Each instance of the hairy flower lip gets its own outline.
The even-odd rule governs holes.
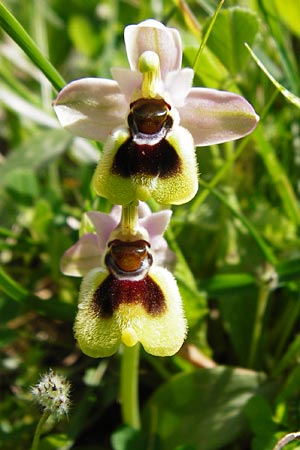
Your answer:
[[[193,70],[187,68],[181,69],[182,46],[180,36],[177,30],[166,27],[159,22],[151,19],[136,25],[130,25],[125,28],[124,37],[130,69],[118,68],[112,69],[112,74],[115,80],[109,80],[98,78],[89,78],[77,80],[70,83],[60,92],[54,103],[54,108],[62,126],[77,135],[87,138],[104,141],[116,127],[125,126],[130,103],[138,98],[138,93],[141,88],[142,76],[138,71],[138,58],[144,51],[154,51],[159,55],[162,83],[162,97],[179,111],[181,125],[190,131],[197,146],[205,146],[238,139],[252,132],[259,119],[252,106],[241,96],[233,93],[206,88],[192,88]]]
[[[126,345],[134,345],[138,340],[148,353],[158,356],[171,356],[179,350],[186,336],[187,324],[184,316],[180,294],[175,279],[169,271],[161,267],[153,266],[144,280],[137,281],[121,280],[113,280],[106,270],[100,268],[91,270],[83,279],[79,299],[79,307],[74,326],[75,336],[82,351],[89,356],[96,358],[110,356],[115,353],[122,341]],[[160,300],[152,303],[150,299],[158,288],[161,293]],[[113,298],[111,294],[111,290],[106,288],[110,286],[115,290]],[[149,298],[144,298],[146,288]]]

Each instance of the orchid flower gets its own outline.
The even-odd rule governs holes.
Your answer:
[[[91,212],[87,214],[95,229],[95,233],[87,233],[82,235],[78,242],[65,252],[60,265],[64,274],[74,276],[83,276],[79,297],[79,305],[74,327],[75,336],[82,351],[91,357],[106,357],[116,352],[121,342],[128,346],[133,346],[139,341],[150,354],[162,356],[168,356],[177,352],[183,343],[186,333],[186,321],[184,317],[180,295],[174,276],[163,265],[171,263],[174,257],[162,235],[170,220],[171,211],[165,210],[153,214],[146,205],[141,204],[138,208],[138,219],[134,222],[134,226],[127,230],[123,225],[120,206],[115,206],[110,215],[98,212]]]
[[[195,146],[206,146],[240,138],[250,133],[255,127],[259,118],[250,104],[242,97],[236,94],[212,89],[192,87],[193,71],[190,67],[181,69],[182,47],[180,36],[177,30],[166,26],[154,20],[147,20],[137,25],[130,25],[125,28],[124,35],[125,43],[130,69],[120,68],[113,68],[111,72],[114,80],[95,78],[86,78],[71,82],[60,92],[54,104],[55,111],[63,127],[80,136],[105,142],[103,154],[94,175],[94,187],[98,195],[108,198],[112,203],[126,205],[138,199],[145,200],[151,196],[159,203],[168,204],[182,204],[193,198],[198,188],[198,179]]]

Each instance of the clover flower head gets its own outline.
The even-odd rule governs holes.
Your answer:
[[[170,219],[171,211],[163,211],[152,214],[149,208],[144,203],[138,206],[138,217],[131,229],[127,230],[120,223],[120,207],[114,207],[110,215],[96,212],[87,213],[95,227],[96,233],[85,234],[63,255],[61,265],[63,272],[68,275],[84,277],[80,288],[78,311],[74,326],[75,336],[82,351],[91,357],[102,357],[109,356],[116,352],[121,342],[131,347],[139,341],[149,353],[161,356],[171,355],[177,352],[183,343],[186,333],[186,322],[183,312],[180,294],[174,276],[163,265],[170,264],[174,257],[162,235]]]
[[[54,415],[58,419],[62,416],[67,414],[69,409],[70,403],[69,397],[70,389],[70,383],[61,375],[54,373],[54,371],[50,369],[50,371],[41,377],[39,383],[31,388],[31,392],[33,395],[35,400],[41,407],[43,411],[47,411]]]
[[[169,204],[181,204],[192,199],[198,190],[197,165],[194,145],[210,145],[240,138],[250,133],[255,127],[258,121],[258,117],[250,104],[242,97],[236,94],[212,89],[192,87],[193,70],[189,68],[181,69],[182,55],[182,48],[180,36],[177,30],[165,26],[156,20],[147,20],[137,25],[130,25],[125,28],[124,35],[125,43],[130,69],[120,68],[112,68],[113,80],[90,78],[73,81],[60,92],[54,104],[55,111],[63,127],[80,136],[105,142],[103,154],[94,176],[94,188],[99,195],[109,199],[113,203],[126,205],[138,199],[147,200],[151,195],[158,203]]]

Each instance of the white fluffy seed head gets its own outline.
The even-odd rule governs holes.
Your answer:
[[[44,374],[40,379],[39,383],[31,388],[31,392],[34,396],[34,400],[42,407],[43,411],[48,411],[52,414],[58,419],[63,415],[67,415],[70,404],[69,396],[70,390],[70,384],[64,376],[54,373],[51,368],[48,373]]]

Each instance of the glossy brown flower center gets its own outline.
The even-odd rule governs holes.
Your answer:
[[[142,133],[148,135],[153,135],[159,133],[165,126],[168,130],[172,125],[172,120],[169,114],[170,107],[164,100],[160,99],[150,99],[142,98],[131,104],[131,108],[130,113],[128,119],[129,126],[131,131],[133,135],[137,133]]]
[[[139,277],[141,278],[146,275],[153,261],[152,257],[149,251],[150,246],[145,240],[129,241],[124,241],[116,239],[109,243],[109,247],[105,258],[105,262],[108,269],[116,278],[122,279],[126,278]]]

